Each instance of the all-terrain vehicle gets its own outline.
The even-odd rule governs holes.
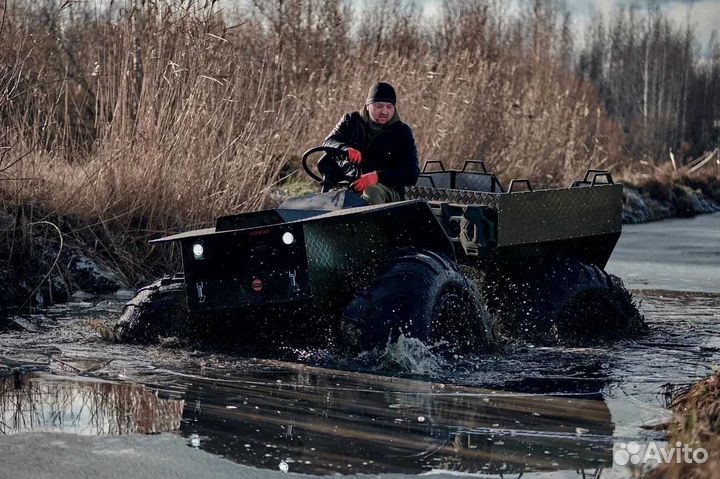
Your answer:
[[[335,342],[355,349],[368,349],[403,335],[475,350],[486,348],[499,335],[548,339],[576,335],[615,334],[637,326],[637,312],[622,285],[603,270],[621,233],[622,186],[614,183],[609,171],[591,170],[567,188],[534,190],[528,180],[513,180],[506,186],[479,161],[466,161],[460,170],[447,169],[438,161],[426,162],[416,185],[406,189],[406,201],[371,206],[347,186],[359,175],[342,150],[317,146],[304,154],[302,162],[305,171],[322,185],[320,193],[289,199],[274,209],[218,217],[215,227],[155,239],[153,243],[179,243],[184,271],[143,288],[127,306],[116,326],[116,335],[123,340],[154,341],[158,336],[187,335],[206,338],[216,334],[267,344]],[[324,153],[314,173],[307,160],[316,152]]]

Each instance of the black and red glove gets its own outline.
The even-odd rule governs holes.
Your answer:
[[[378,184],[378,173],[374,172],[364,174],[352,183],[352,188],[356,191],[361,193],[365,191],[369,187]]]
[[[360,164],[362,161],[362,155],[360,151],[354,148],[348,147],[346,150],[348,157],[349,161],[352,163],[356,164]]]

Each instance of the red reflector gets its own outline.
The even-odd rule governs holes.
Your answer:
[[[259,279],[254,279],[252,282],[252,289],[257,292],[263,291],[262,290],[264,285],[263,286],[263,281]]]

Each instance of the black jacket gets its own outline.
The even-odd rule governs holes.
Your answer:
[[[351,147],[360,151],[362,155],[361,172],[366,173],[376,171],[380,183],[396,190],[404,198],[404,187],[416,184],[419,173],[419,166],[416,147],[411,128],[400,120],[397,114],[386,126],[371,128],[367,114],[367,109],[360,112],[354,112],[345,114],[325,140],[323,145],[332,147],[345,149]]]

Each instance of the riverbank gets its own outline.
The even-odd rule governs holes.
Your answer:
[[[33,202],[16,202],[5,199],[0,210],[0,309],[31,308],[66,302],[76,293],[107,294],[132,286],[120,261],[138,261],[133,258],[126,258],[116,253],[126,246],[131,251],[130,247],[122,244],[123,239],[128,237],[128,233],[107,230],[103,231],[102,224],[94,224],[71,215],[61,216],[51,214]]]
[[[720,178],[709,174],[704,176],[698,175],[689,176],[685,175],[668,176],[664,178],[650,178],[641,180],[635,183],[626,182],[623,194],[623,223],[628,224],[644,223],[669,218],[687,218],[702,214],[720,211]]]
[[[710,376],[681,391],[672,402],[673,417],[668,424],[668,435],[667,440],[669,445],[680,443],[695,450],[701,448],[707,451],[707,460],[700,464],[685,461],[675,462],[660,465],[648,474],[648,479],[676,479],[717,477],[717,471],[720,464],[720,371]]]

